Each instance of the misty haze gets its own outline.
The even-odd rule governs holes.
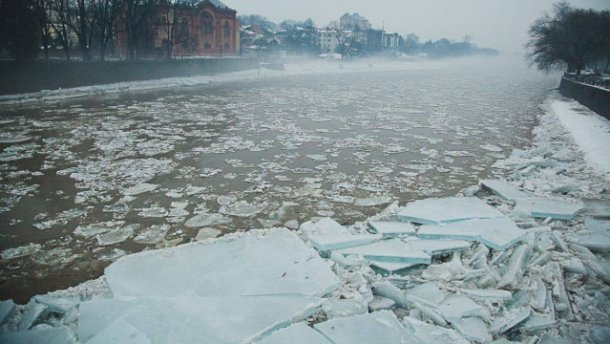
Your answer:
[[[594,343],[610,343],[610,35],[610,6],[604,1],[393,1],[181,0],[0,0],[0,343]]]

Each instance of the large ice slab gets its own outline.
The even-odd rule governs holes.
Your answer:
[[[413,225],[409,223],[404,222],[392,221],[369,221],[369,225],[373,232],[379,234],[383,235],[385,237],[395,237],[409,235],[414,234],[416,231]]]
[[[537,218],[550,218],[560,220],[571,220],[579,212],[583,209],[583,204],[580,202],[569,202],[558,199],[534,197],[517,200],[517,205],[514,210],[517,213],[525,213]]]
[[[350,317],[333,319],[313,326],[328,338],[335,344],[384,343],[420,343],[424,344],[412,335],[414,334],[406,329],[391,311],[381,311]]]
[[[369,260],[399,263],[420,263],[429,264],[431,261],[431,256],[421,249],[414,245],[403,241],[399,239],[390,239],[381,241],[366,245],[344,249],[333,251],[345,255],[360,255]]]
[[[497,250],[504,250],[510,247],[524,238],[526,233],[522,229],[518,228],[513,221],[505,217],[493,219],[476,219],[450,223],[439,225],[423,225],[418,232],[418,236],[423,238],[432,239],[438,238],[468,240],[480,242],[487,246]]]
[[[124,320],[122,317],[119,317],[101,331],[96,334],[85,343],[88,344],[105,344],[109,343],[118,344],[152,344],[151,339],[132,325]]]
[[[296,344],[333,344],[319,332],[308,326],[304,323],[297,323],[273,333],[270,335],[255,343],[258,344],[283,344],[287,343]]]
[[[352,233],[349,230],[337,222],[330,218],[323,218],[315,222],[309,221],[304,223],[300,226],[300,230],[307,236],[316,235],[347,235]]]
[[[49,344],[68,344],[77,343],[77,341],[70,329],[64,326],[57,327],[45,326],[41,328],[37,328],[27,331],[12,332],[0,334],[0,343],[5,344],[38,344],[42,343]]]
[[[500,212],[479,199],[474,197],[466,197],[464,198],[452,197],[446,198],[419,200],[408,204],[399,211],[398,216],[401,220],[406,221],[423,224],[436,224],[460,221],[472,219],[491,218],[498,218],[503,216]]]
[[[496,195],[506,200],[511,201],[515,201],[519,199],[530,197],[530,196],[512,184],[504,181],[498,180],[482,180],[480,182],[484,189],[486,189],[490,191]]]
[[[322,251],[334,250],[362,245],[374,242],[382,238],[380,235],[362,234],[357,235],[351,234],[327,235],[321,235],[311,234],[309,239],[315,248]]]
[[[315,296],[324,296],[339,286],[339,282],[326,263],[319,257],[318,253],[289,231],[284,229],[277,229],[264,232],[252,231],[236,238],[220,239],[210,242],[198,242],[161,250],[147,251],[121,258],[105,269],[106,279],[115,297],[130,296],[173,297],[187,294],[203,296],[250,295],[276,295],[285,294]]]
[[[410,317],[405,317],[403,321],[404,321],[406,327],[411,329],[414,333],[415,337],[424,343],[429,344],[469,344],[471,343],[454,330],[432,325]]]
[[[430,264],[432,256],[456,251],[467,250],[470,246],[469,242],[458,240],[414,240],[404,241],[400,239],[389,239],[376,242],[371,244],[332,251],[344,255],[360,255],[369,260],[376,262],[398,263],[419,264]]]
[[[81,303],[78,333],[80,340],[86,342],[103,332],[112,333],[106,329],[110,326],[120,328],[126,335],[136,334],[141,338],[145,336],[155,343],[236,343],[249,342],[263,338],[272,332],[287,326],[291,323],[302,320],[319,310],[322,302],[319,298],[299,296],[227,296],[197,297],[193,295],[173,298],[153,298],[143,297],[135,298],[95,300]],[[126,322],[117,327],[115,321],[120,318]],[[118,337],[118,341],[126,339]]]

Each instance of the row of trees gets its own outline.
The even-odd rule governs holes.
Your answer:
[[[178,19],[176,15],[179,6],[191,6],[199,2],[195,0],[0,0],[0,50],[6,51],[18,61],[37,59],[41,51],[46,59],[51,58],[51,52],[61,51],[67,60],[71,60],[73,47],[77,47],[83,60],[90,60],[96,57],[103,60],[114,50],[114,42],[118,34],[125,35],[126,41],[127,59],[135,59],[144,50],[151,47],[147,40],[152,29],[165,31],[169,41],[165,44],[165,56],[171,57],[174,43],[178,38]],[[153,17],[153,13],[157,14],[162,11],[161,21],[158,17]]]
[[[535,21],[529,29],[530,39],[526,45],[529,60],[540,69],[545,71],[558,68],[567,68],[578,73],[585,68],[593,68],[599,71],[608,71],[610,66],[610,11],[598,11],[572,8],[565,2],[560,2],[554,6],[553,14],[547,14]]]

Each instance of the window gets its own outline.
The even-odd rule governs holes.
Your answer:
[[[231,34],[231,31],[229,23],[226,21],[224,25],[224,36],[225,38],[229,38]]]
[[[209,35],[213,34],[213,19],[211,15],[209,13],[205,12],[202,16],[202,26],[203,34],[205,35]]]
[[[204,45],[204,49],[211,49],[211,47],[210,43],[206,42]]]
[[[232,48],[231,47],[230,44],[226,43],[225,42],[224,49],[228,50]]]

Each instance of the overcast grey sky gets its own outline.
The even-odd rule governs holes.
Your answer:
[[[527,32],[529,25],[545,11],[550,11],[555,0],[365,0],[223,0],[228,6],[237,10],[239,14],[259,14],[278,23],[285,19],[303,20],[309,17],[319,26],[324,26],[347,12],[358,12],[369,20],[374,27],[380,28],[384,26],[387,31],[403,34],[415,33],[423,40],[445,38],[460,40],[466,35],[470,35],[474,42],[480,46],[497,48],[506,52],[521,52],[522,46],[528,40]],[[576,7],[603,9],[610,9],[610,0],[570,0],[569,3]]]

